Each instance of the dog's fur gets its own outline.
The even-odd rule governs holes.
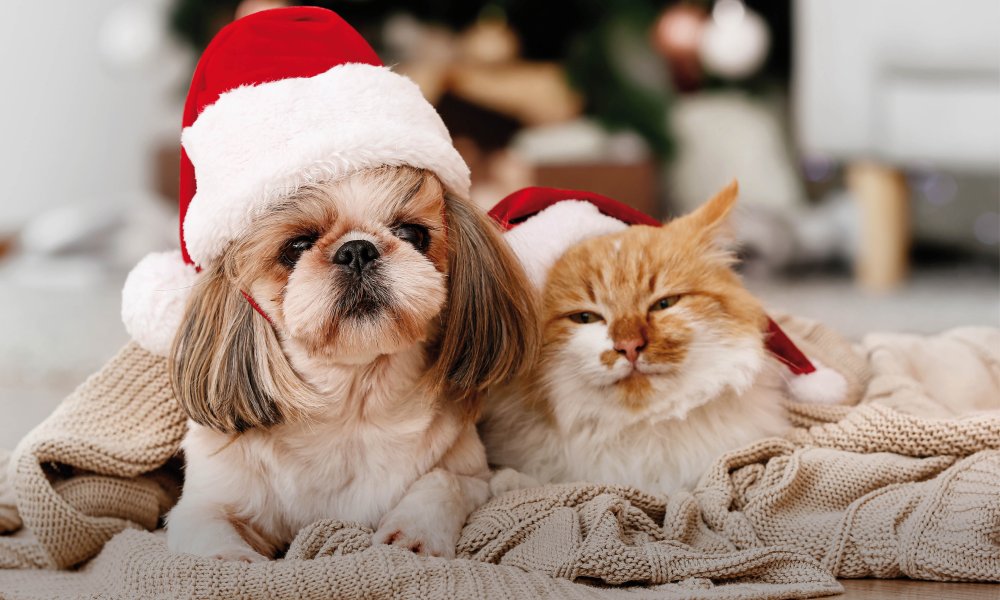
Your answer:
[[[789,425],[781,402],[789,395],[782,377],[783,365],[765,350],[764,332],[767,318],[760,304],[743,286],[731,267],[735,259],[729,251],[727,218],[738,197],[735,183],[691,214],[658,227],[636,225],[619,232],[586,240],[569,249],[551,268],[543,293],[543,346],[540,361],[526,376],[490,396],[481,430],[491,463],[512,468],[540,482],[581,480],[630,485],[652,492],[668,493],[694,486],[715,458],[752,441],[784,432]],[[507,487],[524,486],[515,476]]]
[[[279,555],[302,526],[328,517],[362,523],[376,529],[375,541],[401,545],[426,555],[451,556],[467,513],[487,499],[488,464],[474,426],[480,392],[513,376],[532,357],[537,341],[534,306],[520,267],[487,217],[466,201],[446,193],[438,179],[428,172],[407,167],[384,167],[363,171],[338,181],[306,187],[256,218],[254,232],[232,243],[221,260],[204,269],[170,353],[173,390],[192,421],[185,439],[186,473],[182,497],[167,519],[168,544],[174,550],[227,559],[258,560]],[[373,243],[381,256],[358,274],[332,260],[345,242],[362,239]],[[424,248],[401,238],[402,223],[426,227],[427,243]],[[289,261],[289,242],[304,236],[315,241],[294,261]],[[254,299],[268,318],[258,314],[242,293]]]

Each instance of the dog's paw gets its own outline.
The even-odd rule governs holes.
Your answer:
[[[455,535],[439,527],[430,527],[428,523],[420,523],[421,519],[404,523],[404,519],[390,516],[383,523],[375,533],[372,540],[376,543],[391,545],[407,549],[419,555],[447,558],[455,558]]]
[[[194,532],[189,528],[179,527],[175,524],[167,527],[167,545],[170,552],[189,554],[208,558],[212,558],[229,561],[237,561],[250,563],[270,560],[256,551],[233,531],[211,531],[211,527],[206,527],[205,531]]]
[[[495,472],[491,478],[489,484],[491,496],[498,496],[504,493],[521,489],[541,486],[542,484],[530,476],[510,468],[504,468]]]

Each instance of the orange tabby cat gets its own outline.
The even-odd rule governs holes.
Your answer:
[[[631,485],[652,492],[667,493],[694,486],[713,460],[723,453],[762,438],[782,434],[790,427],[781,404],[787,393],[784,367],[765,347],[764,333],[769,320],[758,301],[744,288],[732,267],[735,257],[726,249],[728,234],[727,218],[737,199],[737,189],[734,183],[696,211],[659,227],[637,225],[577,243],[554,262],[542,289],[544,346],[541,358],[532,372],[490,397],[481,430],[491,464],[513,468],[543,483],[580,480]]]

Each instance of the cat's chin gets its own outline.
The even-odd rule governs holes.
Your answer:
[[[647,364],[639,363],[630,374],[636,374],[647,377],[652,378],[672,377],[677,375],[680,371],[680,367],[676,365],[667,365]]]
[[[658,383],[665,383],[674,378],[678,375],[679,370],[676,366],[654,365],[648,365],[639,364],[626,371],[616,375],[614,380],[610,383],[610,387],[633,386],[638,382],[647,382],[651,384]]]

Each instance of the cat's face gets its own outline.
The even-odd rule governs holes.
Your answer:
[[[727,216],[737,197],[734,185],[691,214],[658,227],[632,226],[625,231],[584,241],[567,252],[552,268],[544,292],[544,346],[542,370],[557,412],[568,418],[584,415],[597,417],[616,413],[636,417],[683,417],[688,411],[723,392],[728,387],[741,391],[751,384],[763,361],[762,331],[766,318],[758,302],[747,292],[731,268],[733,258],[724,248]]]

